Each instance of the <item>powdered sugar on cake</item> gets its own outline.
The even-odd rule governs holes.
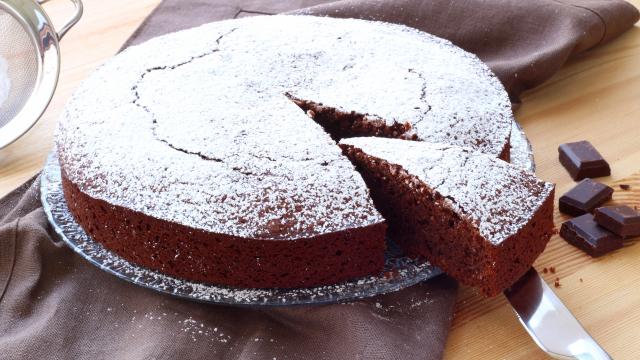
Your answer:
[[[554,185],[537,179],[535,175],[505,162],[472,150],[444,144],[436,144],[379,138],[352,138],[342,140],[340,143],[355,146],[368,155],[402,167],[409,174],[415,176],[433,190],[438,192],[449,206],[460,215],[469,219],[478,227],[480,234],[493,244],[498,245],[526,225],[553,190]]]
[[[220,22],[158,38],[127,50],[108,62],[80,86],[65,109],[56,137],[64,174],[88,195],[165,220],[208,231],[246,237],[284,239],[315,235],[374,224],[384,221],[374,207],[363,180],[321,127],[306,116],[285,94],[390,122],[408,122],[419,139],[470,146],[497,157],[507,142],[512,122],[510,103],[499,82],[477,58],[440,39],[403,26],[355,20],[285,16],[271,16]]]

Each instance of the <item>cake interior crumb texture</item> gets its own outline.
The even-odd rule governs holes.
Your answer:
[[[368,186],[335,142],[345,137],[367,135],[409,140],[414,143],[437,142],[474,149],[494,159],[509,159],[509,139],[513,120],[510,101],[500,82],[477,57],[444,40],[405,26],[370,21],[299,16],[268,16],[218,22],[159,37],[124,50],[96,71],[78,88],[65,108],[55,136],[65,184],[65,195],[81,225],[96,239],[125,258],[149,267],[187,278],[237,286],[294,287],[318,285],[382,270],[386,221],[374,205]],[[479,231],[499,231],[492,239],[500,238],[506,225],[489,222]],[[523,225],[518,210],[515,227]]]

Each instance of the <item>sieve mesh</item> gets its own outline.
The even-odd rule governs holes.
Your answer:
[[[13,15],[0,7],[0,124],[0,131],[19,113],[34,91],[38,75],[38,51],[29,33]]]

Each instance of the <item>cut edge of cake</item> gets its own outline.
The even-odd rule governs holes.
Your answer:
[[[405,122],[389,121],[370,114],[364,114],[353,111],[346,111],[337,107],[330,106],[310,100],[298,98],[288,93],[284,94],[294,103],[299,107],[313,120],[323,127],[324,130],[337,142],[344,138],[365,137],[379,137],[415,141],[421,141],[410,122]],[[507,162],[510,161],[511,144],[510,141],[511,133],[509,132],[498,158]],[[483,139],[477,139],[478,143]]]

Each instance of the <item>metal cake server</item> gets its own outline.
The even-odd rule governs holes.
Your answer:
[[[603,348],[593,339],[540,276],[535,269],[531,268],[523,277],[504,293],[524,327],[529,334],[540,348],[553,358],[560,359],[596,360],[612,359]]]

